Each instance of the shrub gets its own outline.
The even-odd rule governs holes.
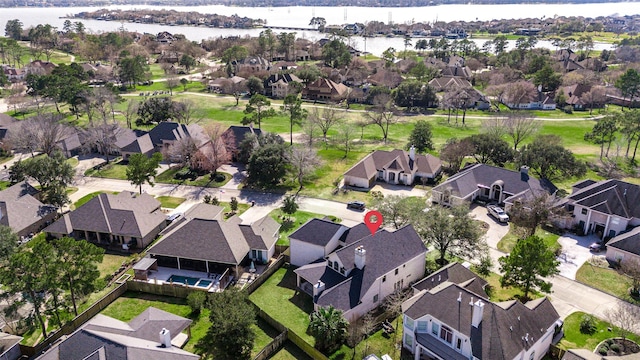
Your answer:
[[[604,345],[602,346],[598,349],[599,354],[603,355],[607,355],[608,351],[608,348]]]
[[[480,263],[475,267],[478,274],[485,277],[489,275],[493,266],[493,262],[491,257],[487,255],[483,255],[480,259]]]
[[[207,204],[210,204],[212,199],[211,195],[208,195],[208,194],[203,197],[203,202]]]
[[[206,300],[206,293],[201,291],[192,291],[187,297],[187,302],[190,307],[193,314],[200,314]]]
[[[218,182],[223,182],[225,181],[225,177],[224,174],[218,173],[216,175],[215,173],[214,181],[220,183]]]
[[[621,352],[620,351],[620,346],[617,344],[616,343],[612,344],[609,348],[611,350],[616,352],[617,353]]]
[[[596,330],[597,329],[596,325],[596,321],[594,317],[590,315],[586,314],[582,317],[580,325],[580,332],[584,334],[593,334]]]

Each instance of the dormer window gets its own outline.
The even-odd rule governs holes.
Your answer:
[[[397,267],[395,270],[395,275],[398,275],[399,271],[399,270]]]
[[[343,267],[340,268],[340,273],[343,275],[345,275],[345,268]]]
[[[339,269],[339,265],[337,261],[333,262],[333,269],[336,271],[340,270]]]

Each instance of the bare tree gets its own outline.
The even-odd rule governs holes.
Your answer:
[[[386,94],[380,94],[375,96],[373,110],[365,112],[364,116],[368,119],[371,124],[374,124],[380,127],[383,133],[383,140],[386,144],[388,137],[389,125],[393,123],[397,120],[392,110],[392,103],[390,95]]]
[[[395,344],[398,331],[399,319],[402,312],[402,303],[408,298],[408,294],[402,290],[402,283],[401,286],[397,286],[395,292],[391,294],[384,299],[383,307],[385,310],[391,317],[396,319],[396,323],[394,329],[394,339],[393,343]],[[397,351],[397,347],[394,346],[394,351]]]
[[[474,146],[469,139],[460,139],[452,138],[447,140],[446,144],[442,147],[440,155],[441,159],[449,163],[449,168],[452,173],[456,173],[461,167],[465,157],[472,155],[475,151]]]
[[[170,92],[170,96],[174,95],[173,94],[173,89],[177,87],[180,83],[180,79],[174,74],[171,74],[166,78],[165,85]]]
[[[83,132],[85,139],[85,151],[91,151],[95,150],[99,153],[106,156],[106,161],[108,164],[110,160],[109,155],[116,149],[115,144],[120,133],[122,130],[117,123],[109,123],[105,122],[97,125],[89,125]]]
[[[510,209],[510,219],[523,238],[535,235],[536,230],[542,225],[550,221],[557,221],[568,215],[567,211],[562,207],[554,206],[557,200],[554,196],[542,191],[520,201],[515,202]]]
[[[60,122],[62,116],[54,114],[39,115],[21,122],[20,122],[15,131],[11,132],[11,141],[17,149],[28,151],[32,153],[37,149],[47,155],[51,155],[58,148],[57,143],[71,135],[73,130]]]
[[[163,150],[163,158],[169,159],[169,161],[178,163],[182,167],[190,163],[191,160],[198,150],[196,142],[194,138],[190,136],[186,136],[176,141],[170,146]]]
[[[502,118],[502,122],[505,132],[512,140],[514,144],[514,150],[518,151],[518,145],[528,138],[535,134],[539,129],[541,123],[528,113],[515,111],[516,112],[509,112],[506,117]]]
[[[359,324],[358,329],[361,335],[365,341],[365,345],[363,355],[363,359],[368,353],[368,342],[369,336],[375,329],[375,322],[373,317],[371,313],[367,313],[359,320]]]
[[[340,144],[344,146],[345,153],[344,157],[347,157],[352,145],[353,138],[355,131],[354,127],[349,123],[344,123],[338,127],[338,133],[336,139],[338,144]]]
[[[311,120],[308,115],[308,117],[303,121],[302,125],[302,129],[307,140],[307,146],[311,146],[313,145],[317,130],[319,129],[317,123]]]
[[[235,138],[231,135],[225,134],[225,126],[219,123],[209,123],[204,128],[205,133],[210,141],[204,146],[199,149],[192,161],[192,167],[215,174],[220,166],[227,163],[231,160],[233,149],[235,146]]]
[[[583,99],[585,99],[588,104],[589,108],[589,113],[591,116],[594,106],[600,106],[605,103],[606,99],[606,89],[602,86],[593,86],[589,91],[583,94]]]
[[[188,125],[192,123],[196,123],[202,120],[201,112],[194,102],[190,100],[184,100],[180,101],[177,101],[173,103],[174,109],[174,116],[176,121],[180,123]]]
[[[298,181],[299,187],[296,193],[296,197],[303,188],[303,182],[305,177],[313,173],[320,164],[320,160],[314,148],[296,146],[291,148],[287,156],[288,160],[291,165],[293,174],[297,181]]]
[[[510,105],[515,106],[528,103],[534,99],[535,99],[537,92],[535,85],[529,82],[525,81],[518,81],[513,83],[507,84],[503,98],[504,98],[504,102]]]
[[[616,327],[615,330],[623,340],[623,348],[626,343],[626,337],[633,332],[638,330],[637,325],[640,321],[640,308],[636,305],[623,301],[619,301],[617,307],[613,309],[609,309],[605,312],[606,320]]]
[[[330,128],[338,124],[343,121],[342,111],[334,107],[326,107],[321,110],[315,106],[310,112],[308,116],[309,121],[315,123],[322,133],[323,135],[323,139],[326,147],[327,139],[327,134]]]
[[[484,133],[494,137],[501,138],[505,135],[505,130],[503,126],[503,118],[495,116],[482,121],[482,127],[481,131]]]
[[[632,287],[630,290],[631,295],[635,297],[640,296],[640,261],[632,258],[622,261],[620,265],[620,270],[632,280]]]
[[[133,100],[129,100],[127,104],[127,106],[123,112],[123,115],[125,119],[128,128],[130,129],[132,128],[132,124],[134,119],[137,115],[139,103],[137,101]]]

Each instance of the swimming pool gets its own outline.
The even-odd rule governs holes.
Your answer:
[[[167,281],[167,282],[180,283],[191,286],[195,286],[195,285],[200,279],[198,278],[188,277],[176,275],[171,275]]]
[[[207,288],[212,284],[212,281],[210,280],[200,279],[195,285],[196,287]]]

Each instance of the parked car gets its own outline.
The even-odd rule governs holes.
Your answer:
[[[488,205],[487,208],[488,214],[492,216],[498,221],[504,223],[508,222],[509,221],[509,217],[503,209],[496,205]]]
[[[589,250],[593,252],[599,252],[605,249],[602,243],[603,242],[595,242],[590,245],[589,246]]]
[[[352,201],[346,204],[348,209],[363,210],[365,209],[365,203],[361,201]]]

